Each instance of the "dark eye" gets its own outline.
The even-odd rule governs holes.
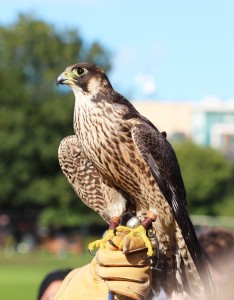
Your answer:
[[[72,72],[77,76],[81,76],[87,73],[87,69],[80,67],[77,67],[73,68]]]
[[[80,75],[84,74],[84,69],[80,67],[78,67],[77,70],[77,74]]]

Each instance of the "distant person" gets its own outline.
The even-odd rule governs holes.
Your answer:
[[[206,230],[201,234],[198,239],[201,246],[210,257],[211,261],[213,277],[217,287],[217,295],[212,297],[212,299],[204,295],[201,300],[216,300],[220,299],[227,300],[233,300],[234,298],[233,274],[234,274],[234,232],[226,229],[218,228]],[[182,298],[180,295],[174,294],[171,300],[192,300],[192,298],[185,294]]]
[[[226,229],[218,228],[217,229],[213,229],[204,231],[199,237],[199,242],[202,247],[209,255],[212,259],[214,264],[218,268],[219,268],[223,269],[224,265],[224,261],[228,260],[233,261],[234,255],[234,232]],[[226,268],[228,266],[225,266],[225,270]]]
[[[64,269],[58,270],[53,271],[46,275],[46,276],[43,280],[39,288],[37,300],[51,300],[53,299],[55,294],[60,286],[64,278],[73,270],[69,268],[68,269]]]
[[[213,261],[213,266],[212,270],[217,286],[217,296],[215,300],[221,299],[228,300],[234,300],[234,287],[233,283],[234,265],[234,232],[230,230],[219,228],[206,231],[200,235],[199,240],[200,243],[203,248],[209,255]]]

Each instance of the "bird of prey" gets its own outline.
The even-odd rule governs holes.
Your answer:
[[[153,224],[159,244],[159,260],[156,272],[156,284],[154,288],[158,293],[162,288],[170,297],[173,292],[183,292],[184,290],[194,297],[204,291],[213,292],[213,285],[208,258],[199,245],[193,226],[188,214],[185,188],[175,153],[164,132],[160,133],[152,123],[138,112],[130,102],[117,92],[113,88],[105,73],[98,66],[88,63],[78,63],[68,67],[57,77],[57,84],[65,84],[71,88],[75,96],[74,119],[74,135],[64,138],[59,147],[59,161],[62,169],[75,191],[85,204],[94,210],[109,223],[118,223],[118,219],[127,212],[135,211],[138,218],[143,219],[147,210],[157,216]]]

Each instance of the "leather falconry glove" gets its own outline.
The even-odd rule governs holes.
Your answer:
[[[111,291],[114,296],[113,300],[125,300],[130,299],[141,300],[146,299],[150,291],[151,285],[151,277],[150,260],[146,258],[146,254],[147,250],[144,243],[141,238],[137,237],[127,238],[123,234],[113,238],[112,243],[107,242],[103,250],[99,249],[91,263],[79,269],[72,270],[64,280],[56,294],[54,300],[108,300],[108,292]],[[123,251],[118,250],[118,246],[123,239]]]

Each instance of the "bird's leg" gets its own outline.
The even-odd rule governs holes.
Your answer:
[[[131,228],[127,226],[120,226],[116,228],[117,233],[118,232],[121,232],[130,231],[127,235],[128,237],[139,236],[142,238],[145,243],[145,245],[147,248],[148,249],[147,254],[148,256],[152,256],[154,253],[152,245],[150,240],[148,236],[147,235],[147,231],[151,226],[153,221],[154,222],[156,219],[156,214],[151,211],[147,211],[145,218],[141,221],[141,224],[136,227]],[[123,245],[123,240],[119,246],[120,249],[122,249]]]
[[[88,247],[89,250],[92,254],[92,251],[95,247],[98,248],[104,249],[104,247],[107,241],[112,239],[115,235],[115,232],[114,232],[118,225],[119,225],[120,219],[119,217],[112,217],[109,226],[109,228],[105,233],[102,239],[98,240],[95,241],[89,244]]]

